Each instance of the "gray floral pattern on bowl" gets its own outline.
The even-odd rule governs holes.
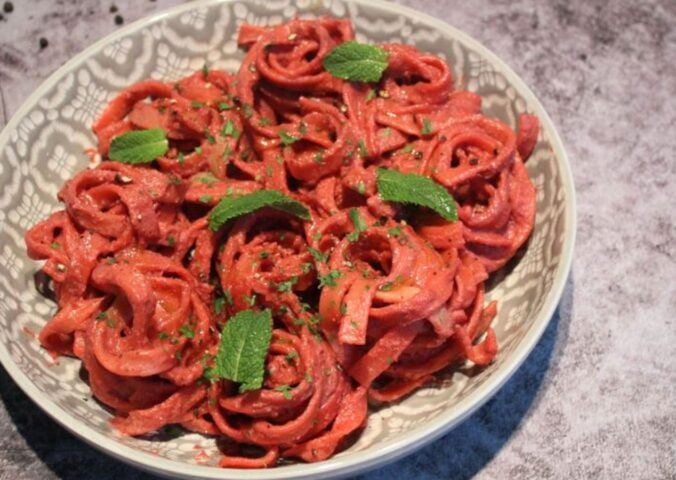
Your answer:
[[[355,473],[405,454],[437,437],[471,413],[502,385],[531,350],[547,323],[560,296],[571,262],[575,223],[572,179],[561,142],[543,108],[520,79],[491,53],[470,38],[440,22],[413,11],[379,1],[305,0],[250,1],[209,1],[183,6],[130,26],[94,44],[52,75],[27,101],[0,135],[0,359],[10,374],[32,399],[63,425],[102,450],[138,466],[167,475],[202,478],[291,478],[298,476],[318,478]],[[484,100],[484,112],[515,127],[518,114],[526,111],[540,116],[543,126],[536,149],[527,166],[537,190],[537,214],[534,232],[523,254],[492,282],[487,298],[499,300],[499,314],[494,324],[501,349],[496,362],[478,374],[470,376],[461,370],[447,373],[436,386],[425,387],[396,405],[372,411],[367,428],[349,449],[318,465],[289,465],[270,470],[252,472],[206,468],[217,464],[218,454],[213,440],[191,433],[173,439],[160,435],[147,439],[123,438],[107,424],[111,414],[92,398],[87,384],[81,379],[79,361],[63,358],[56,361],[40,347],[35,335],[55,311],[55,305],[36,291],[34,275],[40,266],[26,257],[23,232],[53,211],[61,208],[55,196],[62,183],[90,163],[83,150],[96,145],[90,126],[103,107],[121,88],[145,78],[175,80],[201,68],[205,61],[213,68],[235,71],[243,55],[236,46],[237,28],[245,22],[263,25],[280,23],[296,16],[311,17],[328,14],[352,19],[359,41],[408,43],[446,58],[453,67],[457,85],[480,94]]]

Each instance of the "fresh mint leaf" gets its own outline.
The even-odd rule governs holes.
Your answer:
[[[218,352],[215,358],[213,374],[218,377],[240,383],[239,392],[260,389],[263,383],[265,368],[265,362],[271,340],[272,330],[272,318],[270,310],[258,311],[244,310],[231,317],[226,323],[222,332]]]
[[[456,204],[452,196],[448,193],[447,189],[430,178],[415,174],[406,174],[393,170],[382,168],[377,168],[377,184],[379,193],[384,200],[395,202],[412,204],[429,208],[435,211],[445,219],[451,221],[457,221],[458,217]]]
[[[388,65],[389,53],[385,50],[376,46],[361,43],[354,41],[348,41],[338,46],[328,53],[323,61],[324,68],[335,77],[350,81],[369,82],[375,82],[379,81]]]
[[[108,157],[113,160],[129,164],[136,164],[149,163],[166,154],[169,147],[165,131],[159,128],[154,129],[131,131],[118,136],[113,139],[110,145]]]
[[[259,190],[248,194],[237,197],[226,197],[222,198],[209,215],[209,228],[215,231],[219,229],[224,223],[233,218],[250,213],[267,206],[296,216],[304,220],[310,220],[310,212],[303,204],[287,196],[281,192],[276,190]]]

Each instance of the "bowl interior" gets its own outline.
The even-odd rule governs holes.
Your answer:
[[[476,42],[440,23],[397,6],[367,1],[303,1],[208,2],[179,7],[167,14],[134,24],[95,44],[58,71],[30,98],[0,136],[0,222],[0,358],[10,373],[37,403],[75,432],[119,457],[136,456],[131,460],[141,464],[153,459],[156,471],[171,467],[162,458],[188,464],[214,465],[218,458],[213,441],[195,434],[160,434],[148,439],[122,438],[107,424],[110,414],[91,397],[87,384],[81,379],[79,361],[53,358],[41,349],[35,335],[55,310],[54,304],[36,292],[34,275],[39,265],[27,258],[23,241],[24,231],[60,207],[55,195],[64,181],[90,164],[84,150],[96,144],[89,127],[107,102],[123,87],[145,78],[175,80],[201,68],[205,61],[213,68],[235,71],[243,54],[236,47],[236,31],[243,21],[263,25],[283,22],[295,16],[308,17],[331,15],[351,18],[360,41],[409,43],[447,59],[453,68],[456,85],[478,93],[484,98],[484,112],[515,127],[518,114],[527,111],[539,115],[544,124],[537,147],[526,166],[537,189],[537,216],[534,232],[524,253],[491,282],[487,300],[499,301],[499,314],[494,324],[501,348],[496,362],[478,374],[462,370],[445,374],[437,386],[425,388],[396,405],[372,411],[366,430],[350,448],[326,463],[325,471],[372,460],[385,448],[398,448],[459,420],[500,384],[525,356],[548,320],[558,296],[554,287],[565,280],[573,227],[571,223],[572,193],[565,157],[556,133],[537,100],[514,74]],[[267,473],[256,478],[272,478],[279,473]],[[310,466],[280,467],[279,471]]]

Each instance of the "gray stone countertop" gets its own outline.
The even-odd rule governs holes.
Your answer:
[[[472,35],[507,62],[534,89],[560,131],[573,166],[578,202],[578,227],[574,266],[559,307],[538,346],[513,378],[490,402],[442,439],[397,463],[359,477],[365,480],[397,478],[438,479],[490,479],[608,478],[657,479],[676,478],[676,153],[676,4],[673,0],[475,1],[407,0],[402,2],[442,19]],[[13,0],[13,11],[0,2],[0,128],[47,76],[89,44],[124,24],[181,2],[177,0]],[[107,457],[72,436],[42,413],[18,388],[0,366],[0,479],[140,479],[148,475]]]

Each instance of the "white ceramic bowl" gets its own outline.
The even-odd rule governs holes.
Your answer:
[[[259,479],[324,478],[351,475],[396,459],[436,439],[472,413],[498,390],[522,363],[541,335],[559,301],[570,266],[575,233],[575,204],[572,178],[564,149],[548,115],[528,87],[505,64],[475,40],[436,19],[404,7],[376,0],[216,1],[189,3],[130,25],[98,41],[60,68],[31,95],[0,135],[0,360],[14,380],[41,408],[70,431],[101,450],[128,463],[156,473],[183,478]],[[169,440],[157,438],[148,440],[121,437],[106,423],[111,415],[90,397],[88,386],[78,377],[79,361],[61,358],[57,365],[28,332],[37,332],[54,311],[54,305],[36,292],[33,276],[39,266],[26,257],[23,236],[25,230],[59,207],[55,194],[63,182],[88,163],[82,149],[96,145],[90,129],[92,121],[117,91],[132,83],[148,77],[172,81],[198,69],[207,61],[211,67],[235,71],[242,56],[236,45],[236,30],[243,21],[259,24],[279,23],[294,17],[326,15],[351,18],[359,40],[412,43],[423,50],[447,57],[453,67],[456,79],[464,79],[465,87],[484,96],[484,112],[515,126],[517,115],[527,110],[541,118],[542,130],[537,147],[527,166],[537,189],[537,214],[534,232],[523,256],[499,282],[494,282],[487,298],[499,300],[499,315],[494,324],[501,348],[496,362],[473,377],[450,371],[441,386],[422,389],[400,403],[370,413],[368,426],[354,446],[330,459],[316,464],[295,464],[255,471],[215,468],[218,457],[212,440],[193,434]],[[214,453],[209,460],[195,460],[195,443]]]

